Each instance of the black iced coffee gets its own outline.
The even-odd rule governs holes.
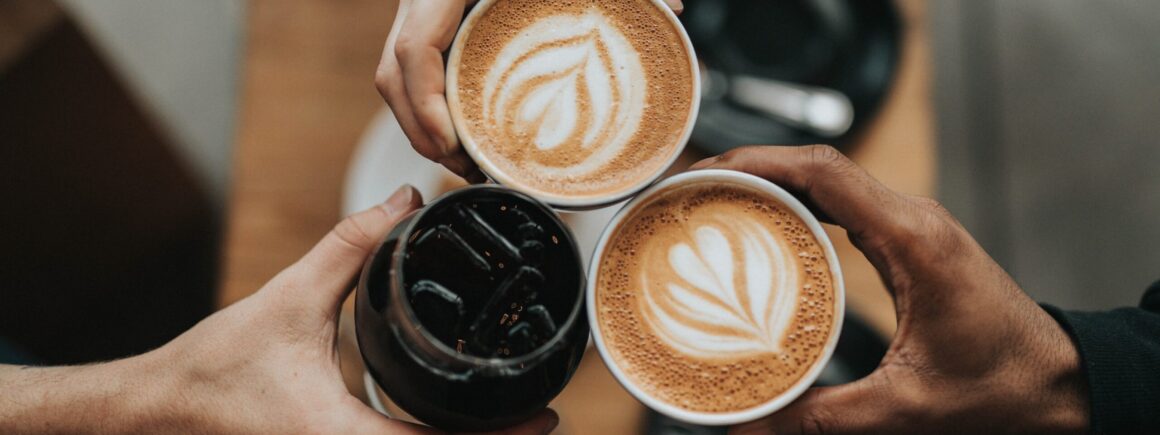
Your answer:
[[[586,345],[588,329],[583,306],[584,275],[575,243],[566,228],[551,210],[527,196],[496,186],[474,186],[447,194],[397,225],[364,270],[357,294],[356,323],[361,352],[372,376],[397,405],[424,422],[445,430],[490,430],[514,424],[535,414],[559,393],[577,366]]]

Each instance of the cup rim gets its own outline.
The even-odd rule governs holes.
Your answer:
[[[638,195],[618,212],[605,228],[597,244],[589,264],[585,296],[586,308],[592,337],[601,358],[619,384],[634,397],[651,409],[678,420],[694,424],[718,426],[736,424],[755,420],[780,410],[798,398],[816,381],[834,353],[843,323],[845,307],[845,292],[843,278],[835,249],[818,220],[799,200],[776,184],[749,174],[730,170],[707,169],[682,173],[664,180]],[[607,349],[597,317],[595,296],[600,262],[607,244],[624,219],[649,201],[658,193],[678,185],[687,185],[704,182],[731,183],[758,189],[771,195],[784,204],[806,224],[826,255],[834,282],[834,323],[824,349],[818,360],[799,380],[783,393],[759,405],[736,411],[719,413],[688,410],[655,398],[637,386],[626,375]]]
[[[547,192],[532,187],[497,169],[488,169],[495,166],[485,153],[481,152],[463,116],[459,114],[461,106],[458,83],[459,70],[451,66],[458,64],[462,56],[463,42],[473,30],[475,23],[487,9],[499,0],[480,0],[472,9],[460,25],[454,39],[446,62],[445,93],[454,128],[463,148],[484,174],[497,183],[525,193],[557,209],[568,210],[588,210],[606,207],[621,202],[638,194],[657,182],[680,156],[690,140],[700,110],[702,86],[698,61],[691,39],[676,15],[662,0],[648,0],[659,9],[678,32],[688,54],[689,66],[692,75],[691,104],[686,123],[677,142],[670,155],[656,173],[614,193],[603,195],[570,196]]]

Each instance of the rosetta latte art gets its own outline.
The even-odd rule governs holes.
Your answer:
[[[644,317],[658,336],[673,348],[691,356],[705,358],[754,353],[776,353],[781,351],[781,339],[787,332],[793,319],[800,279],[797,270],[786,257],[789,250],[763,226],[743,220],[719,227],[706,225],[694,228],[691,243],[677,243],[669,248],[667,259],[671,270],[663,271],[661,279],[669,282],[650,282],[650,276],[644,276]]]
[[[563,15],[541,18],[513,38],[498,54],[494,68],[489,71],[482,90],[483,124],[501,131],[493,137],[514,139],[526,143],[530,158],[526,162],[544,173],[556,176],[581,176],[596,171],[619,155],[628,145],[639,127],[639,116],[646,104],[645,88],[639,85],[647,82],[639,55],[626,37],[599,12],[594,11],[581,15]]]

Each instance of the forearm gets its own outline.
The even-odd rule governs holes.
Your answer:
[[[58,367],[31,367],[0,365],[0,433],[122,433],[143,431],[150,425],[150,408],[156,405],[155,386],[148,385],[146,373],[150,372],[139,357],[112,362],[80,366]]]

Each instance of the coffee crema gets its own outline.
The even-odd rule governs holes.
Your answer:
[[[682,34],[659,7],[650,0],[495,0],[469,27],[469,33],[458,43],[462,47],[457,62],[451,62],[450,89],[457,89],[450,102],[459,119],[463,142],[486,171],[501,173],[513,187],[558,197],[579,198],[616,194],[647,183],[668,164],[683,145],[694,101],[694,70]]]
[[[649,396],[689,411],[716,413],[741,411],[766,403],[793,387],[821,358],[833,330],[835,309],[834,280],[823,247],[799,216],[775,198],[756,189],[738,184],[718,183],[710,185],[677,185],[658,193],[621,222],[604,249],[596,282],[596,316],[606,349],[623,373]]]

